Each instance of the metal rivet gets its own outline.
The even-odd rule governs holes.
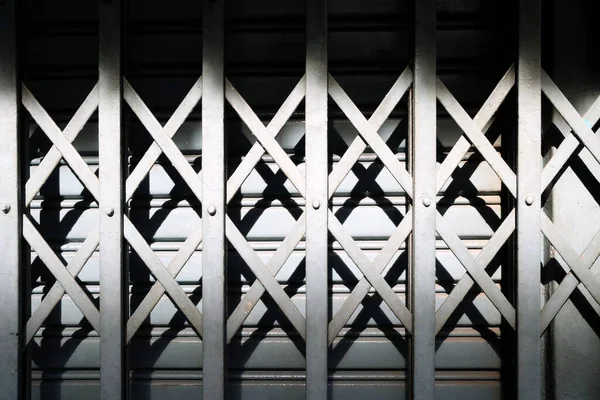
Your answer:
[[[525,202],[527,206],[531,206],[534,202],[534,197],[530,195],[528,195],[525,200]]]
[[[209,215],[213,216],[215,215],[217,210],[216,209],[214,205],[209,205],[207,208],[207,210],[209,214]]]
[[[10,204],[6,204],[2,205],[2,211],[4,214],[8,214],[10,212],[11,208]]]
[[[429,207],[431,204],[431,199],[428,194],[424,194],[422,197],[422,203],[425,207]]]
[[[313,201],[312,205],[315,210],[318,210],[320,207],[320,202],[318,200],[314,200],[316,201]]]
[[[110,217],[112,217],[114,214],[114,208],[110,207],[107,207],[105,210],[106,215]]]

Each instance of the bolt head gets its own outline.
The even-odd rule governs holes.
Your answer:
[[[425,207],[429,207],[430,206],[432,202],[431,203],[431,199],[428,194],[427,196],[426,193],[422,198],[422,203]]]
[[[207,212],[208,210],[209,215],[214,216],[216,214],[216,210],[217,211],[215,206],[211,204],[207,208]]]
[[[525,198],[525,202],[527,206],[531,206],[534,202],[534,197],[530,195],[529,195]]]
[[[110,217],[112,217],[114,214],[114,208],[110,207],[107,207],[105,210],[106,215]]]
[[[315,210],[318,210],[319,209],[321,204],[320,203],[318,200],[314,200],[316,201],[313,201],[312,205]]]
[[[8,214],[10,212],[11,208],[10,204],[3,204],[1,208],[1,209],[4,214]]]

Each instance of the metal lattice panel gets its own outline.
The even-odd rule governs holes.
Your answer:
[[[97,249],[99,242],[98,228],[92,231],[72,260],[65,266],[32,223],[28,216],[24,216],[24,235],[33,249],[46,265],[57,280],[40,305],[27,321],[26,342],[29,343],[66,292],[81,310],[95,330],[100,331],[100,316],[97,308],[81,289],[75,279],[92,254]],[[54,144],[38,168],[26,183],[25,207],[28,207],[50,174],[64,157],[74,165],[73,170],[79,168],[81,172],[77,175],[95,198],[98,198],[98,181],[96,177],[71,144],[76,138],[98,106],[98,89],[96,85],[65,129],[61,131],[27,88],[23,85],[23,104],[33,118]]]
[[[271,258],[266,264],[260,259],[232,220],[228,216],[226,222],[227,238],[250,268],[257,279],[228,319],[227,336],[230,341],[262,296],[267,291],[301,336],[306,340],[306,328],[305,318],[291,301],[274,277],[287,260],[305,234],[306,224],[305,215],[302,214]],[[290,94],[277,113],[265,128],[260,120],[228,80],[225,93],[226,98],[255,136],[257,140],[243,160],[230,177],[227,183],[227,200],[231,201],[244,181],[267,151],[288,177],[299,193],[305,194],[304,176],[281,147],[274,139],[305,97],[305,81],[303,77]]]
[[[600,96],[582,115],[541,67],[541,1],[519,1],[518,49],[489,86],[459,82],[484,97],[482,102],[462,100],[453,69],[446,66],[449,50],[439,44],[438,32],[447,28],[446,4],[430,0],[399,4],[408,27],[390,38],[368,25],[348,28],[327,10],[336,5],[324,0],[307,0],[304,14],[295,8],[278,54],[269,55],[282,64],[279,77],[269,71],[267,50],[251,49],[250,38],[259,30],[261,42],[270,43],[269,30],[282,29],[280,20],[272,27],[257,14],[244,23],[243,11],[229,9],[224,1],[204,0],[185,24],[198,46],[178,73],[190,79],[173,112],[153,108],[156,94],[147,95],[144,88],[160,74],[130,72],[125,54],[149,46],[137,41],[144,22],[130,23],[136,33],[127,37],[125,8],[134,3],[123,0],[101,1],[98,7],[97,52],[91,88],[65,125],[42,96],[19,62],[16,29],[25,19],[17,13],[16,0],[0,1],[0,166],[6,173],[0,177],[0,354],[0,388],[9,399],[26,398],[31,390],[31,372],[89,381],[97,368],[101,399],[126,399],[134,382],[176,375],[196,385],[205,399],[288,396],[292,387],[300,387],[300,396],[311,400],[344,397],[357,381],[382,384],[417,400],[444,397],[460,372],[470,372],[472,380],[496,384],[511,398],[541,400],[544,369],[542,337],[577,290],[595,307],[600,303],[600,283],[594,266],[600,256],[600,231],[578,253],[547,209],[546,198],[576,156],[592,172],[600,162],[599,132]],[[350,78],[340,52],[366,52],[358,37],[371,31],[406,51],[407,59],[395,58],[375,73],[365,68]],[[268,181],[276,181],[281,220],[270,216],[258,238],[251,233],[261,216],[237,219],[237,208],[261,208],[270,188]],[[542,152],[542,95],[559,117],[553,122],[563,141],[545,161]],[[80,360],[64,370],[44,361],[65,348],[47,350],[49,341],[64,342],[68,335],[81,342]],[[545,299],[542,272],[544,237],[565,277]],[[161,237],[138,214],[160,207],[170,208],[185,208]],[[69,204],[71,227],[51,227],[42,213]],[[249,73],[233,61],[226,69],[227,47],[241,31],[243,39],[231,59],[249,57]],[[504,107],[513,109],[499,146],[491,133]],[[97,149],[87,152],[79,142],[97,119]],[[361,207],[364,200],[392,222],[381,228]],[[282,62],[290,48],[301,48],[301,72]],[[41,144],[39,165],[30,166],[30,135]],[[263,79],[286,95],[269,106]],[[475,345],[494,355],[481,362],[466,361]],[[482,195],[471,181],[481,165],[488,184]],[[405,147],[393,143],[403,132],[385,133],[405,122]],[[376,22],[393,31],[401,22],[385,18]],[[468,225],[475,224],[468,211],[488,224],[480,231]],[[473,185],[473,193],[459,201],[461,185]],[[232,133],[247,136],[249,147],[238,146]],[[160,27],[161,41],[180,28]],[[51,196],[59,206],[47,201],[48,184],[59,187]],[[162,187],[154,192],[148,188],[161,173]],[[77,188],[61,192],[66,175]],[[138,349],[152,349],[154,358],[143,359]],[[338,39],[342,29],[351,29],[347,43]],[[275,375],[280,386],[264,389]],[[297,127],[293,146],[288,136],[292,126]],[[252,183],[260,177],[266,182],[267,190]],[[371,83],[386,90],[379,99]],[[358,229],[347,221],[363,218]],[[245,151],[231,155],[228,145]],[[458,215],[449,211],[452,206],[463,207]],[[159,360],[162,350],[172,359]],[[31,307],[32,291],[39,301]]]
[[[599,151],[597,138],[598,132],[594,132],[590,127],[595,125],[600,119],[600,98],[598,98],[584,114],[580,115],[548,75],[542,70],[541,81],[542,92],[564,120],[564,125],[558,127],[560,132],[565,138],[543,168],[541,174],[541,191],[551,190],[553,182],[559,177],[570,159],[582,145],[585,151],[580,151],[579,155],[585,166],[591,170],[598,161]],[[587,245],[581,255],[576,253],[546,212],[542,211],[541,217],[542,231],[544,235],[556,252],[556,258],[567,274],[558,287],[543,307],[541,315],[541,327],[542,333],[546,330],[577,287],[580,283],[591,295],[591,300],[599,302],[600,288],[598,280],[593,273],[592,268],[600,254],[600,250],[598,242],[600,235],[596,234]]]
[[[516,194],[516,175],[485,137],[482,129],[490,126],[490,121],[510,90],[514,86],[515,78],[514,69],[511,67],[473,120],[468,115],[440,80],[437,83],[437,98],[465,133],[458,141],[439,168],[436,182],[438,191],[445,184],[452,171],[470,148],[471,144],[478,150],[513,196]],[[485,269],[514,231],[515,225],[515,215],[512,210],[475,260],[460,239],[444,221],[444,217],[438,213],[436,220],[436,230],[468,272],[461,279],[437,312],[436,329],[438,333],[456,307],[464,298],[475,282],[489,298],[511,327],[515,328],[515,309],[488,274]]]
[[[400,77],[368,122],[363,115],[333,77],[329,75],[329,94],[359,132],[359,136],[355,139],[330,175],[330,193],[334,192],[368,145],[390,171],[393,176],[409,195],[412,193],[412,178],[377,132],[385,120],[406,92],[412,80],[412,73],[408,68]],[[330,343],[337,336],[350,317],[354,313],[369,290],[373,287],[410,333],[412,324],[411,313],[380,274],[411,232],[411,215],[409,211],[372,264],[344,228],[335,215],[330,211],[328,220],[330,232],[364,275],[330,323],[329,339]]]

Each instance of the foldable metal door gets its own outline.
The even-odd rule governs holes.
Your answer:
[[[515,336],[511,352],[503,354],[504,371],[471,379],[488,383],[512,376],[516,386],[504,385],[505,397],[533,400],[542,395],[542,334],[580,283],[598,302],[600,286],[591,269],[598,255],[595,236],[583,255],[576,254],[543,208],[543,195],[582,143],[589,152],[582,156],[588,166],[600,160],[597,141],[590,127],[596,125],[595,106],[582,118],[541,67],[541,1],[520,1],[517,56],[476,114],[460,102],[447,77],[437,71],[439,4],[431,0],[415,2],[410,45],[412,62],[401,66],[384,98],[366,116],[358,105],[363,94],[328,60],[337,43],[335,34],[328,34],[328,1],[308,0],[304,16],[306,40],[303,71],[267,124],[263,112],[250,104],[262,87],[245,84],[227,69],[226,6],[223,1],[205,0],[194,23],[202,27],[194,51],[201,56],[201,68],[193,71],[189,90],[172,114],[152,112],[144,100],[147,83],[130,74],[124,54],[140,45],[125,38],[125,2],[117,0],[100,1],[97,12],[98,73],[90,87],[78,86],[84,100],[63,130],[42,104],[42,100],[19,65],[17,33],[17,1],[0,2],[1,39],[0,162],[6,172],[0,179],[0,242],[4,255],[0,262],[0,310],[1,387],[7,398],[26,397],[30,389],[30,355],[47,380],[53,371],[46,343],[62,342],[60,351],[70,348],[63,334],[96,349],[100,386],[97,393],[77,384],[71,396],[90,395],[108,399],[151,396],[142,389],[128,387],[142,376],[155,380],[152,362],[138,362],[144,351],[154,352],[154,364],[161,356],[160,338],[145,348],[133,340],[155,311],[171,301],[178,313],[162,327],[162,339],[180,318],[186,332],[175,334],[184,364],[177,364],[177,387],[185,387],[184,380],[203,383],[191,392],[208,399],[290,395],[315,399],[347,397],[357,381],[369,381],[358,389],[380,398],[409,396],[416,399],[487,394],[500,397],[501,390],[454,391],[459,357],[442,355],[465,349],[443,329],[462,329],[455,316],[478,286],[477,301],[487,301],[499,323],[489,323],[490,336]],[[469,236],[447,198],[468,153],[477,154],[504,188],[503,212],[492,232]],[[397,187],[392,209],[401,215],[386,234],[370,234],[369,212],[362,214],[360,225],[353,225],[338,191],[365,160],[365,151]],[[238,214],[240,203],[253,201],[243,190],[264,162],[293,195],[285,212],[270,227],[271,253],[264,252]],[[282,312],[274,327],[285,342],[271,335],[265,357],[277,357],[277,350],[287,346],[305,357],[286,364],[292,372],[274,371],[283,384],[269,389],[268,372],[255,366],[255,391],[235,388],[246,377],[238,362],[244,343],[263,333],[246,330],[264,303]],[[353,331],[367,325],[357,317],[374,297],[392,322],[374,339],[360,338],[362,348],[379,355],[383,338],[397,347],[409,349],[407,374],[397,358],[371,360],[380,374],[354,375],[336,351],[351,346]],[[516,92],[514,168],[486,134],[512,91]],[[566,138],[543,167],[542,163],[542,92],[564,120],[560,130]],[[544,236],[568,273],[543,307],[541,267]],[[73,196],[59,195],[59,221],[45,216],[44,186],[57,168],[65,179],[79,182]],[[145,201],[155,208],[184,207],[175,227],[151,233],[135,204]],[[383,128],[400,108],[409,121],[407,157],[387,142]],[[251,142],[247,152],[235,165],[226,146],[235,147],[237,138],[227,137],[227,122],[238,119]],[[196,158],[175,135],[189,120],[201,121],[201,156]],[[293,118],[304,133],[304,153],[292,154],[279,136]],[[74,381],[90,379],[96,356],[73,348]],[[161,199],[135,196],[159,174],[178,182]],[[75,141],[88,124],[97,124],[97,158],[94,163]],[[235,270],[227,255],[246,267],[247,279],[236,299],[227,276]],[[45,135],[46,146],[29,172],[29,132]],[[290,258],[304,260],[306,280],[296,278],[296,288],[278,273],[289,270]],[[57,334],[43,324],[62,319],[61,311],[86,318]],[[357,134],[340,152],[333,138],[340,119]],[[408,280],[387,276],[402,253],[410,252]],[[67,217],[62,208],[68,203],[81,222],[62,236],[57,223]],[[491,272],[509,241],[515,246],[515,261],[504,258],[502,282]],[[449,120],[461,133],[449,147],[442,127]],[[352,278],[333,268],[332,254],[346,259]],[[97,285],[82,284],[82,276],[96,262]],[[69,394],[42,386],[34,396],[60,398]],[[139,295],[135,276],[146,269],[151,273]],[[130,125],[152,138],[145,148]],[[440,292],[444,273],[450,275],[451,285]],[[360,240],[366,237],[380,241],[373,249]],[[44,276],[30,276],[30,271],[47,270]],[[475,327],[457,337],[466,338],[480,327]],[[234,368],[240,376],[227,377]],[[36,300],[29,306],[31,291]]]

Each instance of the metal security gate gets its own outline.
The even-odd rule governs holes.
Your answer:
[[[600,299],[600,281],[593,267],[600,254],[598,229],[573,243],[563,217],[554,218],[563,206],[564,174],[582,183],[594,197],[598,180],[600,96],[581,114],[542,67],[542,1],[521,0],[516,4],[442,1],[390,2],[306,0],[302,2],[186,1],[103,0],[97,3],[68,0],[56,2],[0,0],[0,265],[0,387],[3,399],[167,399],[183,396],[210,399],[502,398],[527,400],[562,398],[558,389],[561,349],[558,339],[563,326],[552,323],[565,307],[591,307],[583,317],[595,329]]]

